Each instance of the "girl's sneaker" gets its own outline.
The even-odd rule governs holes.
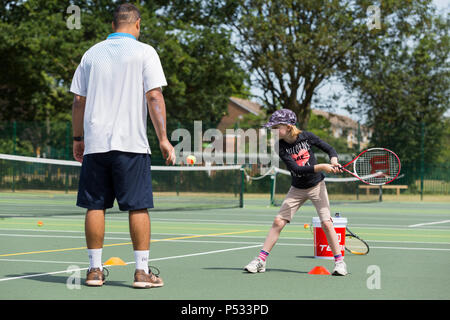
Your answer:
[[[337,276],[344,276],[348,274],[346,265],[344,261],[339,261],[335,263],[335,266],[333,270],[332,275]]]
[[[266,261],[264,261],[258,257],[257,257],[251,261],[248,265],[244,267],[244,271],[245,270],[251,273],[264,272],[265,272],[266,268]]]

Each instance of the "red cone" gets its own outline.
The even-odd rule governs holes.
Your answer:
[[[321,266],[316,266],[308,272],[308,274],[321,275],[329,275],[331,274],[325,267]]]

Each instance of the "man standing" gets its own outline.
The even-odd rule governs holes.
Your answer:
[[[136,263],[133,287],[146,288],[164,286],[161,278],[149,271],[148,263],[150,240],[150,220],[147,208],[153,208],[150,161],[150,149],[146,133],[147,109],[159,140],[160,148],[167,164],[175,164],[174,150],[167,138],[166,127],[166,110],[161,88],[167,84],[158,55],[152,46],[137,41],[140,31],[140,11],[132,4],[122,4],[115,10],[112,26],[114,32],[103,41],[96,44],[86,51],[74,75],[70,90],[75,94],[72,108],[73,142],[73,153],[76,160],[82,163],[77,201],[77,205],[87,209],[85,220],[85,231],[90,265],[85,283],[90,286],[102,286],[105,281],[102,264],[102,252],[105,228],[105,210],[113,207],[116,198],[121,211],[129,211],[129,225]]]

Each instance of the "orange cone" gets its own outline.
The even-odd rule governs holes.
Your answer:
[[[111,258],[107,260],[104,264],[105,265],[126,265],[126,264],[121,258],[117,257],[111,257]]]
[[[308,272],[308,274],[319,275],[329,275],[331,274],[325,267],[321,266],[316,266]]]

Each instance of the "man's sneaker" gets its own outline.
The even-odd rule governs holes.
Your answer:
[[[149,268],[149,273],[147,273],[143,270],[139,269],[135,270],[133,287],[138,288],[144,288],[161,287],[164,285],[163,281],[159,276],[159,269],[157,274],[155,275]]]
[[[257,257],[251,261],[248,265],[244,267],[244,271],[245,270],[251,273],[264,272],[265,272],[266,268],[266,261],[264,261],[258,257]]]
[[[91,268],[93,269],[88,269],[86,278],[86,282],[85,282],[87,286],[102,286],[105,282],[106,277],[108,274],[109,276],[109,271],[105,268],[103,268],[103,272],[100,268]],[[108,273],[105,277],[105,270]]]
[[[346,265],[344,261],[340,261],[335,263],[335,266],[333,270],[332,275],[337,276],[344,276],[348,274]]]

